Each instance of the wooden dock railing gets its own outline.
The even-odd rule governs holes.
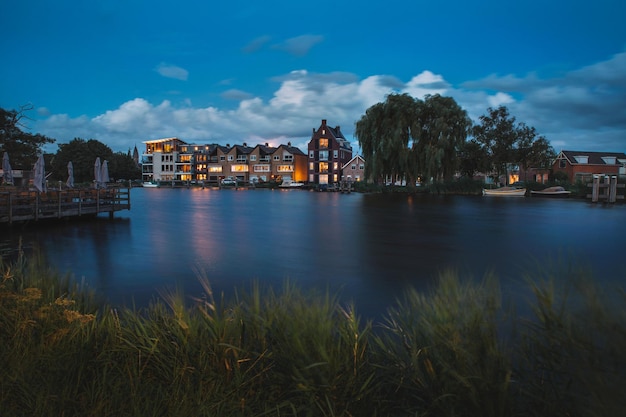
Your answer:
[[[108,213],[111,218],[115,212],[123,210],[130,210],[130,188],[78,189],[72,189],[43,192],[14,190],[4,187],[0,192],[0,223],[9,223],[25,221],[73,217],[89,215],[97,215],[101,213]]]

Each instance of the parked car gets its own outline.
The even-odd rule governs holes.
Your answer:
[[[221,185],[226,186],[236,186],[237,184],[237,182],[236,178],[232,177],[227,177],[221,180]]]

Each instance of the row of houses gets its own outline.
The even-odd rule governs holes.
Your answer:
[[[274,147],[266,143],[252,147],[244,143],[240,145],[196,144],[189,144],[176,137],[145,141],[145,152],[141,157],[143,181],[196,181],[217,182],[227,177],[233,177],[242,182],[291,181],[322,185],[332,185],[344,180],[359,181],[364,178],[364,160],[360,155],[353,156],[351,144],[342,134],[339,126],[331,127],[323,119],[320,128],[313,130],[307,153],[288,143]]]
[[[289,143],[273,147],[267,143],[251,147],[247,145],[189,144],[175,137],[145,141],[145,152],[141,157],[143,181],[198,181],[217,182],[226,177],[233,177],[242,182],[292,181],[324,186],[336,184],[343,180],[360,181],[364,179],[365,160],[359,155],[353,156],[352,147],[341,131],[340,126],[330,127],[324,118],[317,129],[313,128],[306,153]],[[593,152],[564,150],[560,152],[550,168],[541,169],[512,166],[506,177],[499,180],[504,183],[514,183],[518,181],[534,181],[545,184],[556,172],[563,172],[570,182],[585,180],[593,174],[626,176],[626,154],[622,152]]]

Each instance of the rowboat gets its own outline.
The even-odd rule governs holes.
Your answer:
[[[532,196],[555,197],[567,197],[572,193],[566,190],[561,186],[555,186],[553,187],[549,187],[543,190],[537,191],[531,191]]]
[[[524,197],[526,193],[526,188],[503,187],[495,189],[483,189],[483,195],[486,196],[514,197]]]

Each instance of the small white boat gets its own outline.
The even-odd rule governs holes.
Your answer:
[[[531,195],[535,196],[552,197],[565,197],[570,196],[571,192],[566,190],[561,186],[555,186],[553,187],[549,187],[543,190],[537,191],[531,191]]]
[[[304,183],[300,182],[288,181],[283,181],[283,183],[278,186],[281,188],[299,188],[304,186]]]
[[[495,189],[483,189],[483,196],[491,196],[512,197],[524,197],[526,193],[526,188],[503,187]]]
[[[157,188],[159,185],[157,183],[146,181],[147,182],[143,182],[142,186],[145,188]]]

